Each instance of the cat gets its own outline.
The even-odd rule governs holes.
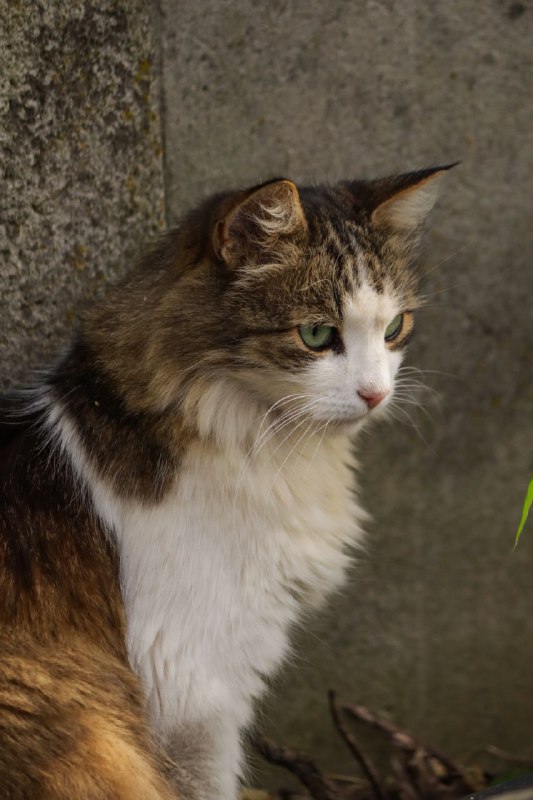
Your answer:
[[[386,414],[420,299],[418,271],[413,262],[422,223],[433,204],[446,165],[379,180],[300,188],[286,178],[211,197],[157,244],[126,279],[83,317],[76,339],[21,412],[4,406],[2,431],[0,547],[0,780],[4,798],[28,798],[236,800],[242,769],[241,737],[252,719],[252,705],[288,652],[291,628],[343,582],[352,549],[360,544],[365,516],[354,493],[352,436],[367,420]]]

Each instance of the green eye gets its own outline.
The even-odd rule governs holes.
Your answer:
[[[394,340],[400,333],[402,329],[403,323],[403,314],[398,314],[387,327],[385,331],[385,340],[388,341]]]
[[[315,325],[299,325],[299,331],[300,335],[305,345],[309,348],[315,350],[319,350],[324,349],[331,345],[336,335],[336,328],[332,326],[317,324]]]

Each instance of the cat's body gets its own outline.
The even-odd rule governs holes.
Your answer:
[[[350,435],[376,406],[385,406],[411,329],[417,280],[409,261],[413,235],[432,202],[434,169],[389,181],[298,191],[289,181],[277,181],[247,192],[216,197],[160,245],[127,282],[111,290],[106,300],[86,317],[78,340],[43,387],[31,421],[6,446],[0,572],[0,620],[11,657],[0,660],[0,734],[10,746],[0,750],[0,785],[4,780],[10,798],[44,797],[116,798],[170,797],[174,791],[191,800],[233,800],[237,793],[242,732],[251,721],[252,703],[287,653],[290,632],[303,613],[342,583],[350,547],[359,542],[362,513],[354,496]],[[90,726],[85,717],[108,733],[90,738],[83,766],[75,755]],[[42,727],[63,730],[62,744],[52,747]],[[35,761],[21,756],[29,739],[34,742]],[[38,701],[46,711],[44,723],[33,711]],[[61,682],[71,688],[62,704]],[[128,663],[139,678],[143,702]],[[146,731],[143,705],[154,742]],[[19,666],[26,677],[16,683]]]
[[[348,560],[344,549],[358,537],[356,508],[351,496],[350,446],[345,435],[329,438],[319,446],[320,433],[308,438],[301,448],[293,450],[298,431],[283,444],[275,437],[242,472],[250,439],[247,435],[223,448],[200,442],[193,443],[184,456],[177,481],[155,508],[119,498],[95,478],[90,483],[99,513],[117,537],[122,566],[122,584],[128,625],[127,642],[130,660],[144,687],[153,728],[166,744],[175,736],[177,719],[184,728],[201,726],[204,741],[213,735],[217,762],[215,772],[220,780],[217,797],[235,796],[241,732],[251,722],[252,700],[262,694],[264,679],[276,669],[287,652],[289,633],[306,605],[315,603],[340,584]],[[235,437],[241,417],[250,412],[233,397],[232,406],[224,409],[224,423]],[[82,475],[88,471],[69,436]],[[153,547],[145,547],[148,530]]]

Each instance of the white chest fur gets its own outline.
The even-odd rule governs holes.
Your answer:
[[[291,443],[265,451],[244,469],[241,449],[217,451],[201,445],[192,446],[184,460],[173,491],[158,505],[150,506],[119,499],[93,475],[88,478],[97,512],[118,538],[123,590],[128,626],[128,648],[131,664],[142,680],[152,721],[163,736],[181,724],[230,715],[239,728],[250,720],[252,699],[262,693],[263,679],[279,665],[287,651],[289,630],[305,605],[320,602],[326,593],[340,584],[349,559],[345,548],[359,539],[361,513],[353,501],[350,441],[345,437],[310,440],[290,453]]]

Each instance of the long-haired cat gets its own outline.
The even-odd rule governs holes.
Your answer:
[[[147,800],[180,797],[190,800],[236,800],[241,769],[241,737],[252,717],[252,703],[288,651],[290,631],[307,607],[316,605],[343,581],[351,547],[360,541],[363,515],[353,492],[352,433],[387,408],[418,304],[418,275],[412,259],[422,221],[433,204],[443,166],[375,181],[300,188],[287,179],[212,197],[162,240],[131,274],[85,317],[71,348],[22,412],[5,408],[0,473],[0,785],[3,798]]]

